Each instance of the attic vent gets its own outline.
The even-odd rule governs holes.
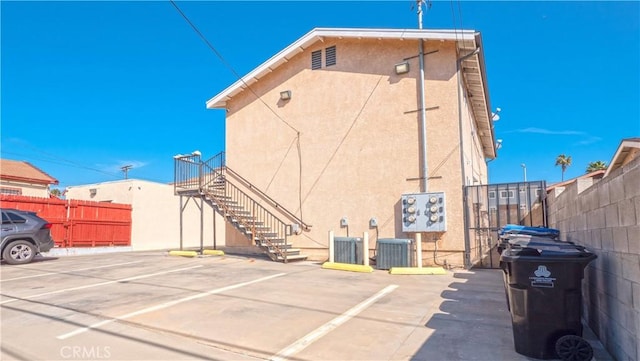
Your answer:
[[[321,68],[322,54],[321,50],[317,50],[317,51],[312,52],[311,61],[311,66],[312,70],[320,69]]]
[[[325,63],[327,67],[329,66],[336,65],[336,46],[333,46],[326,48],[326,61]]]

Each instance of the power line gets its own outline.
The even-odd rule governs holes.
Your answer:
[[[95,168],[90,167],[56,156],[50,154],[43,151],[40,151],[35,148],[31,148],[34,150],[44,154],[48,155],[52,158],[58,158],[63,161],[58,161],[45,158],[41,158],[32,155],[2,150],[1,154],[8,154],[25,158],[25,161],[31,161],[36,160],[42,162],[60,165],[67,167],[88,170],[106,175],[115,180],[123,179],[121,173],[110,172]],[[141,180],[165,184],[170,182],[162,180],[152,178],[136,176],[136,179]],[[58,187],[65,185],[73,186],[73,184],[59,180]]]
[[[202,40],[214,53],[220,60],[223,64],[256,98],[259,101],[274,115],[282,122],[296,133],[296,145],[299,167],[298,193],[299,199],[299,209],[300,219],[303,220],[302,211],[302,206],[303,202],[302,195],[302,162],[300,138],[301,138],[301,132],[284,119],[258,95],[249,84],[246,83],[243,79],[227,61],[222,55],[208,40],[204,35],[196,26],[177,5],[174,0],[169,0],[170,2],[178,12]]]
[[[266,107],[281,121],[294,131],[299,134],[300,133],[298,130],[285,120],[260,97],[242,78],[235,70],[225,59],[222,55],[208,40],[196,26],[177,5],[173,0],[169,0],[170,2],[184,19],[204,42],[208,46],[227,68],[228,70],[232,72],[261,103]]]
[[[10,154],[37,160],[50,163],[76,168],[94,171],[100,173],[107,175],[114,178],[119,179],[118,174],[114,173],[107,172],[99,169],[93,168],[86,166],[61,158],[62,162],[49,159],[38,158],[33,156],[9,151],[2,150],[2,154]],[[44,154],[48,153],[42,152]]]

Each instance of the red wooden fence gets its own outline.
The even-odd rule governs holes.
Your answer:
[[[52,224],[51,232],[57,247],[63,247],[127,246],[131,245],[131,205],[77,200],[63,200],[55,198],[43,198],[1,194],[0,199],[2,207],[36,212],[38,215]]]

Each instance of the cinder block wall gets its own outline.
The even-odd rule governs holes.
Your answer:
[[[550,226],[561,230],[563,239],[585,246],[598,255],[597,260],[592,262],[585,270],[585,281],[583,285],[584,309],[584,317],[610,353],[618,360],[640,360],[640,188],[640,157],[594,184],[574,183],[567,187],[554,190],[549,196],[548,202]]]

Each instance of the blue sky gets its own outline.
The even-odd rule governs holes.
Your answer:
[[[224,111],[205,109],[205,101],[237,79],[191,29],[169,2],[1,2],[1,158],[29,161],[58,179],[61,187],[122,179],[121,166],[133,165],[128,177],[163,182],[173,181],[173,155],[199,149],[206,158],[224,150]],[[640,135],[640,2],[477,2],[435,1],[424,17],[424,28],[462,28],[482,31],[492,109],[501,108],[500,120],[495,124],[496,137],[504,140],[497,159],[490,163],[490,182],[523,181],[522,163],[526,164],[528,180],[560,181],[561,170],[554,165],[557,154],[572,155],[573,165],[566,170],[565,179],[583,174],[589,161],[610,161],[621,139]],[[245,74],[315,27],[417,28],[417,18],[412,1],[326,2],[198,2],[177,2],[180,7],[240,75]]]

